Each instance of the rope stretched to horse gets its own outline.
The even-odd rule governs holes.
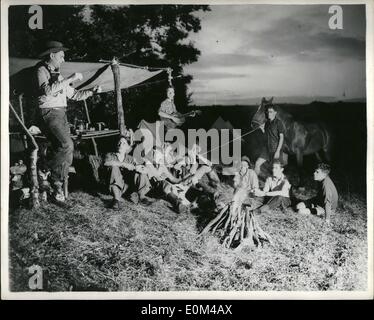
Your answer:
[[[218,146],[203,153],[200,155],[205,155],[212,151],[213,151],[231,143],[232,142],[242,138],[243,137],[252,133],[259,129],[262,126],[260,125],[246,133],[239,136],[223,144],[218,145]]]

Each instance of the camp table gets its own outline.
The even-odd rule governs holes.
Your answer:
[[[98,155],[97,145],[95,139],[98,138],[102,138],[114,136],[119,135],[120,130],[116,129],[107,129],[103,130],[99,130],[101,131],[95,130],[86,130],[82,131],[77,134],[72,134],[71,137],[74,140],[83,139],[81,140],[91,139],[93,143],[95,154],[95,156],[99,156]],[[35,139],[45,139],[47,138],[43,135],[34,135]]]

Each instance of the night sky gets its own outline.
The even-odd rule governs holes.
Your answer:
[[[197,12],[202,21],[202,30],[189,38],[201,52],[199,60],[185,68],[195,78],[190,86],[193,102],[198,105],[221,104],[242,104],[258,102],[260,96],[276,96],[276,101],[307,103],[316,99],[326,101],[366,97],[365,86],[365,7],[361,5],[351,5],[343,6],[343,30],[331,30],[327,24],[332,14],[328,14],[328,5],[211,5],[211,12]]]

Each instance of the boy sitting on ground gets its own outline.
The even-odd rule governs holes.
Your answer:
[[[255,190],[254,195],[260,197],[265,197],[265,204],[257,209],[260,213],[266,212],[277,209],[281,209],[284,210],[291,205],[290,196],[290,191],[291,185],[286,177],[283,173],[284,169],[282,163],[278,160],[273,160],[272,175],[266,179],[265,185],[262,191],[259,189]]]
[[[179,186],[181,179],[176,177],[171,173],[169,163],[165,160],[170,158],[171,149],[164,145],[164,148],[160,149],[155,149],[153,155],[153,160],[154,164],[147,162],[145,166],[147,167],[148,176],[154,183],[157,189],[161,190],[166,200],[171,203],[174,209],[178,213],[187,213],[189,201],[185,197],[185,193],[188,188],[182,189],[183,186]]]
[[[234,192],[233,201],[236,201],[236,198],[241,204],[245,201],[253,207],[254,205],[254,191],[259,189],[259,183],[258,178],[256,173],[253,169],[251,162],[249,158],[244,155],[241,159],[240,170],[235,174],[234,179],[234,186],[235,190]]]
[[[214,193],[218,183],[220,183],[220,180],[216,172],[213,168],[213,164],[203,155],[202,150],[200,146],[198,140],[191,148],[187,150],[187,154],[185,158],[180,162],[176,166],[182,165],[188,172],[188,176],[185,175],[186,183],[197,187],[207,193]],[[209,181],[209,186],[201,181],[204,175],[206,175]]]
[[[338,204],[338,193],[336,188],[334,184],[329,176],[330,171],[330,167],[328,164],[320,163],[314,172],[314,180],[319,182],[317,196],[304,202],[300,202],[297,206],[298,213],[307,214],[313,213],[319,216],[324,216],[326,223],[330,223],[330,219],[332,214],[334,214]]]
[[[125,136],[121,136],[117,144],[118,149],[116,153],[107,153],[104,165],[110,169],[110,174],[109,187],[110,191],[113,196],[113,202],[111,207],[114,209],[120,209],[120,203],[122,195],[128,190],[130,181],[133,181],[135,186],[135,191],[131,195],[131,201],[137,204],[139,201],[147,206],[152,202],[146,195],[151,188],[150,182],[146,170],[145,166],[137,164],[133,156],[129,155],[133,148],[129,144]]]

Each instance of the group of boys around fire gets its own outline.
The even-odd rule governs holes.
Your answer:
[[[151,190],[157,190],[173,207],[177,213],[187,213],[197,202],[187,200],[186,193],[191,186],[210,196],[218,208],[222,205],[217,187],[220,181],[213,165],[202,153],[198,141],[182,156],[174,154],[170,143],[165,142],[162,146],[154,148],[142,164],[138,164],[132,153],[134,146],[131,135],[119,137],[116,151],[106,155],[104,165],[109,171],[109,188],[113,198],[112,209],[121,209],[123,196],[127,195],[129,200],[136,204],[148,206],[156,200],[148,196]],[[60,42],[52,41],[46,44],[45,50],[39,57],[43,59],[38,66],[36,75],[38,88],[35,94],[40,111],[39,124],[42,131],[49,141],[54,152],[53,157],[49,163],[50,168],[53,193],[52,198],[55,203],[64,204],[66,200],[64,196],[62,185],[69,172],[69,168],[72,164],[74,147],[66,115],[67,99],[83,100],[101,91],[99,86],[89,90],[77,91],[71,87],[71,83],[82,78],[82,74],[76,73],[65,79],[57,72],[64,61],[64,53],[67,49]],[[267,143],[262,154],[257,160],[254,167],[248,157],[243,156],[234,178],[235,189],[233,199],[251,206],[256,213],[264,213],[279,209],[284,210],[291,206],[290,190],[292,186],[284,174],[283,159],[283,149],[285,138],[284,124],[277,117],[277,107],[272,104],[266,108],[267,121],[263,127]],[[314,180],[318,181],[319,189],[316,197],[304,202],[295,203],[296,211],[302,214],[315,214],[324,218],[328,224],[331,216],[337,208],[338,192],[329,176],[330,168],[329,164],[320,163],[314,173]],[[183,121],[183,115],[178,112],[174,103],[174,89],[170,87],[167,91],[167,97],[160,107],[158,113],[166,128],[177,128]],[[266,162],[272,163],[272,174],[266,178],[263,188],[260,188],[259,177],[261,166]],[[209,178],[204,180],[203,175]]]

